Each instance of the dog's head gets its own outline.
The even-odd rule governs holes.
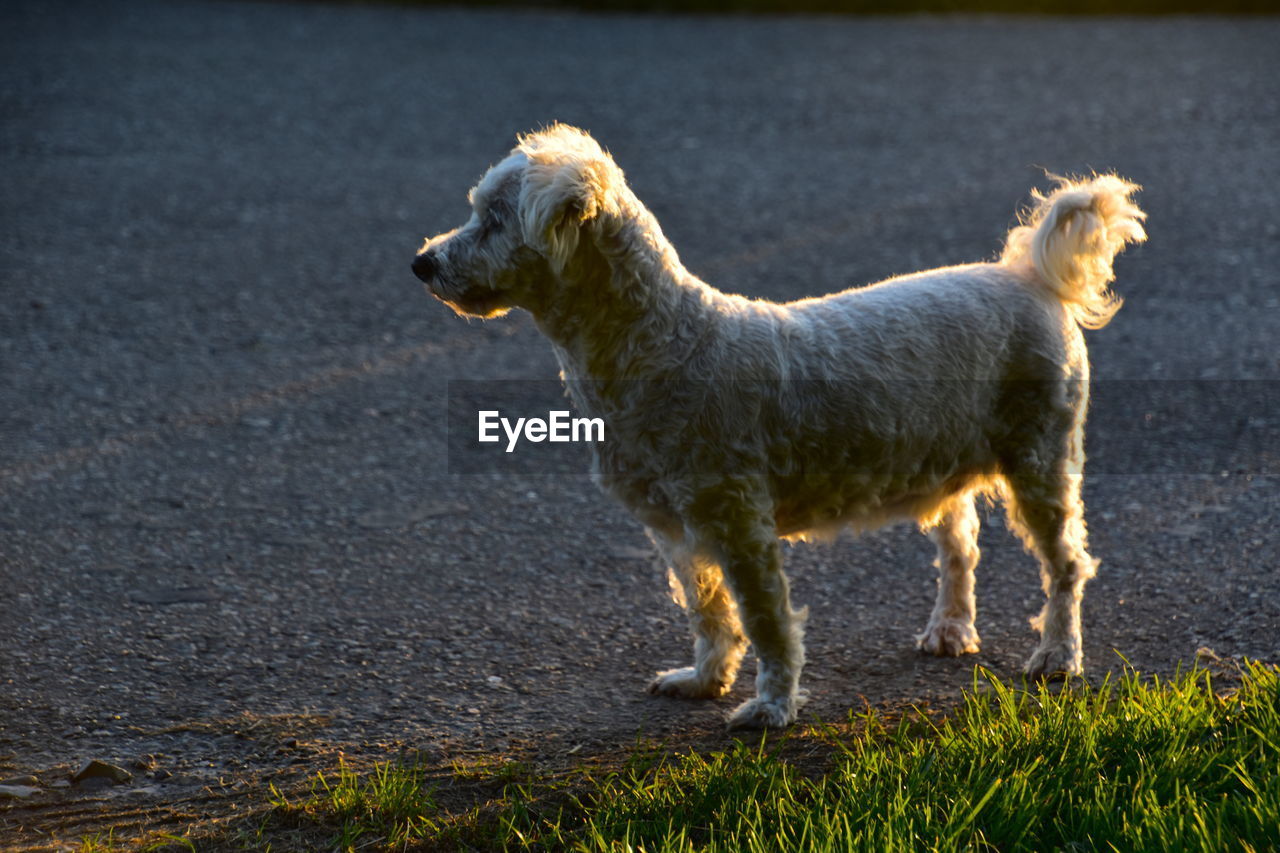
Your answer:
[[[463,226],[427,240],[413,261],[412,269],[432,294],[462,315],[495,317],[514,307],[529,307],[553,289],[578,249],[584,229],[598,227],[602,219],[618,213],[618,201],[625,183],[621,170],[587,133],[565,125],[559,125],[522,137],[508,157],[490,169],[469,194],[473,214]]]

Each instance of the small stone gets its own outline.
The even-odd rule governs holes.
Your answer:
[[[113,784],[125,784],[131,781],[132,774],[123,768],[109,763],[97,760],[89,760],[71,777],[73,783],[79,784],[88,780],[99,779],[109,780]]]
[[[21,775],[0,780],[0,785],[11,786],[28,786],[37,787],[41,784],[35,775]]]
[[[39,789],[35,787],[24,785],[16,785],[0,784],[0,800],[7,799],[24,799],[39,793]]]

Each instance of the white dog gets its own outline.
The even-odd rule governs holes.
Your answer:
[[[676,597],[687,609],[695,639],[693,666],[657,674],[651,692],[687,698],[719,697],[731,688],[749,640],[758,658],[757,695],[734,710],[730,727],[783,727],[794,721],[801,701],[803,611],[792,610],[778,538],[830,537],[845,525],[864,530],[894,519],[914,519],[938,546],[939,596],[917,646],[935,655],[977,652],[974,587],[978,524],[973,500],[981,493],[1003,496],[1012,525],[1040,560],[1047,603],[1033,623],[1042,637],[1025,670],[1034,677],[1082,671],[1080,609],[1083,587],[1098,565],[1088,553],[1080,492],[1089,367],[1081,327],[1103,327],[1121,304],[1108,290],[1114,257],[1126,243],[1144,240],[1143,212],[1128,199],[1138,187],[1112,175],[1061,183],[1009,234],[1000,261],[933,270],[785,305],[724,294],[689,274],[610,156],[580,129],[558,125],[527,136],[471,190],[472,217],[463,227],[427,240],[412,265],[431,293],[461,314],[488,318],[516,307],[528,310],[554,346],[569,395],[583,414],[605,420],[605,442],[592,445],[596,480],[640,518],[671,568]]]

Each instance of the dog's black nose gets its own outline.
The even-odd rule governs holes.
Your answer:
[[[437,271],[437,265],[433,256],[428,252],[424,252],[417,255],[412,264],[412,269],[415,275],[421,280],[426,283],[430,283],[435,276]]]

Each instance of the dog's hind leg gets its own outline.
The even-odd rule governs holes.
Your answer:
[[[939,572],[936,603],[925,631],[917,637],[917,648],[931,654],[941,656],[955,656],[979,651],[980,638],[976,629],[975,569],[979,559],[978,537],[979,521],[972,496],[966,495],[955,500],[936,525],[925,531],[937,546],[938,556],[935,564]]]
[[[747,643],[741,628],[735,606],[726,587],[719,567],[690,553],[680,546],[663,541],[661,537],[651,534],[669,564],[673,591],[678,601],[686,610],[694,637],[694,665],[658,673],[648,687],[650,693],[690,699],[715,698],[728,692],[735,680]]]
[[[1096,573],[1097,563],[1088,553],[1078,466],[1073,473],[1064,465],[1045,475],[1019,472],[1007,477],[1013,494],[1009,515],[1013,526],[1040,561],[1043,587],[1047,598],[1042,613],[1031,622],[1041,634],[1039,646],[1025,665],[1025,672],[1032,678],[1079,674],[1082,670],[1081,602],[1085,583]]]

